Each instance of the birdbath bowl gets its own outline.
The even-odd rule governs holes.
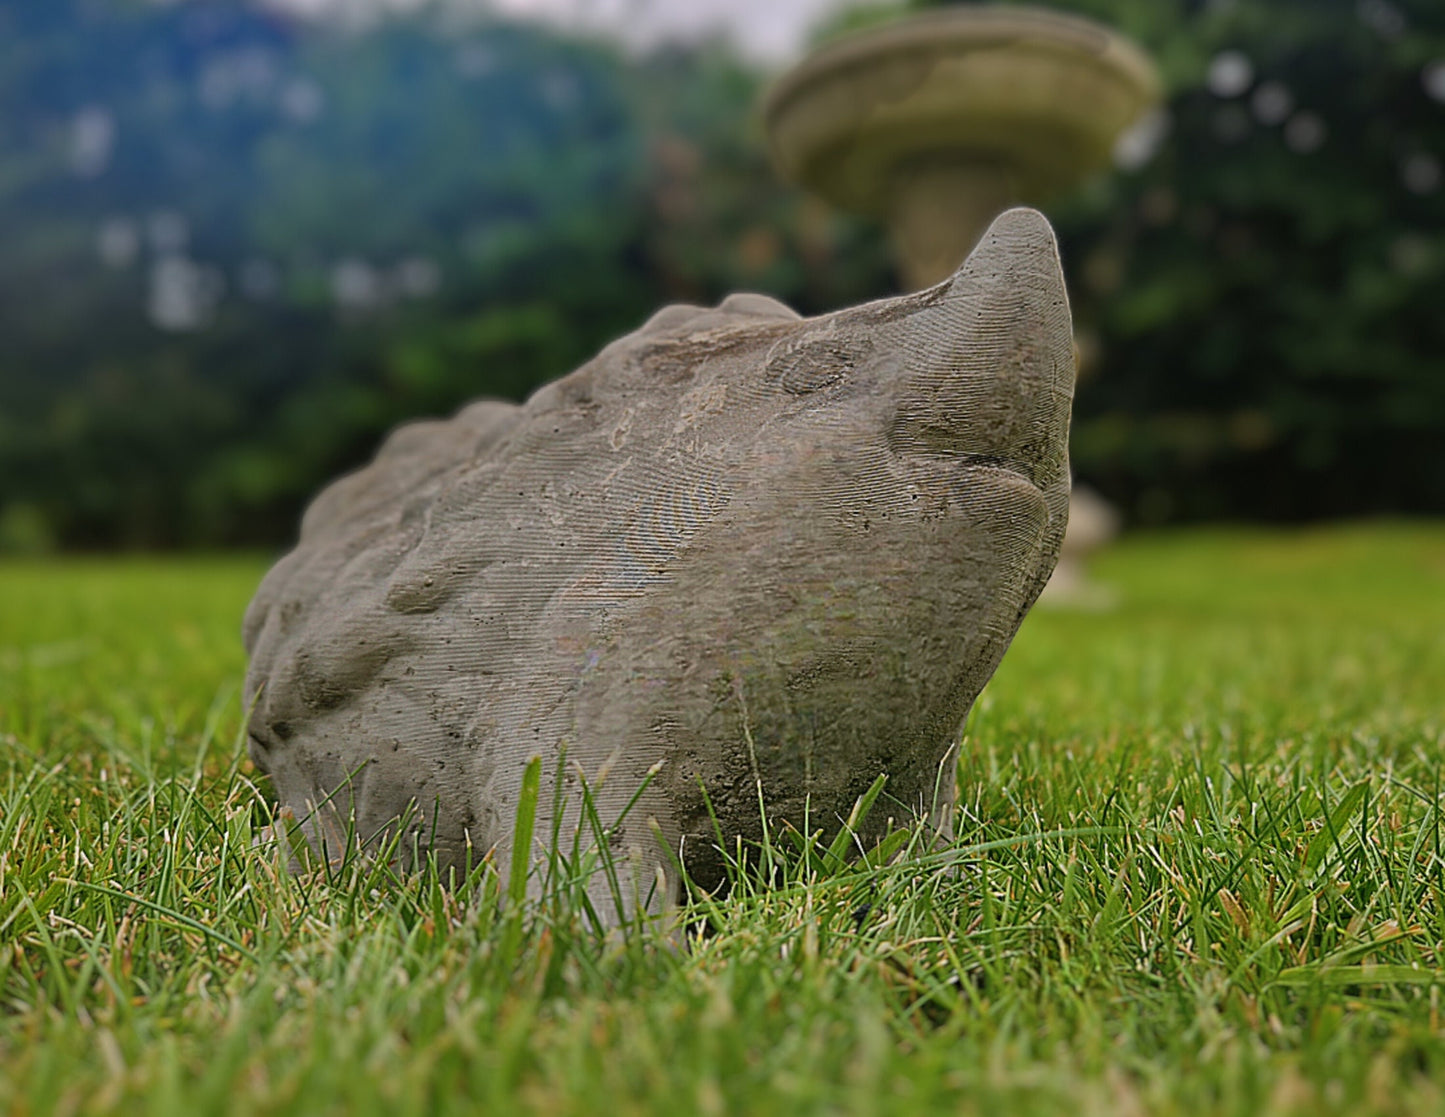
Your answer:
[[[1020,201],[1038,205],[1105,165],[1119,136],[1160,98],[1160,81],[1150,60],[1133,44],[1093,21],[1039,9],[1013,6],[969,6],[929,13],[838,40],[813,54],[779,80],[763,109],[773,158],[783,176],[846,210],[879,217],[888,224],[906,286],[921,288],[950,275],[997,213]]]
[[[774,163],[784,177],[843,209],[880,218],[888,225],[904,286],[915,290],[942,281],[965,258],[995,215],[1018,202],[1041,205],[1106,165],[1120,137],[1157,103],[1163,90],[1154,64],[1138,47],[1099,23],[1043,9],[1006,5],[971,5],[924,14],[838,40],[811,55],[777,81],[763,108]],[[1046,598],[1060,602],[1092,601],[1103,596],[1083,577],[1083,558],[1111,535],[1116,517],[1099,499],[1077,491],[1072,502],[1070,530]]]

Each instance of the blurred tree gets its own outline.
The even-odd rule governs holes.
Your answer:
[[[1439,374],[1445,342],[1445,7],[1436,0],[1052,0],[1053,4],[1116,25],[1141,41],[1159,61],[1171,91],[1165,116],[1155,123],[1156,152],[1143,133],[1120,150],[1120,171],[1056,209],[1079,320],[1099,341],[1098,371],[1079,388],[1073,449],[1076,469],[1143,521],[1226,516],[1289,519],[1360,513],[1445,511],[1445,376]]]
[[[0,544],[0,548],[277,544],[291,537],[302,502],[331,475],[364,459],[388,425],[413,415],[443,413],[480,394],[522,397],[671,300],[710,301],[736,287],[768,291],[811,313],[880,294],[893,283],[882,236],[779,185],[766,161],[755,108],[762,78],[720,48],[670,49],[634,60],[605,45],[487,18],[445,21],[426,11],[356,31],[306,27],[240,0],[158,4],[145,0],[0,0]],[[1445,501],[1445,457],[1434,450],[1445,416],[1445,379],[1433,373],[1445,332],[1444,190],[1445,56],[1438,6],[1328,0],[1069,0],[1066,4],[1125,26],[1161,57],[1172,86],[1169,133],[1153,160],[1097,183],[1058,210],[1081,323],[1102,342],[1101,372],[1081,388],[1074,450],[1081,472],[1144,519],[1439,509]]]
[[[292,534],[301,503],[327,478],[367,457],[386,428],[409,416],[445,412],[482,393],[517,397],[581,362],[671,298],[714,299],[735,286],[766,288],[813,309],[862,298],[879,286],[883,254],[877,237],[808,205],[775,183],[752,129],[757,76],[720,51],[663,53],[637,64],[610,48],[484,17],[462,24],[424,12],[352,32],[305,27],[240,0],[182,3],[0,0],[0,368],[0,549],[281,543]]]

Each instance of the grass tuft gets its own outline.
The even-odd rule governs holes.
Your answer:
[[[1445,704],[1445,529],[1377,524],[1305,533],[1191,533],[1130,539],[1099,559],[1096,572],[1120,597],[1111,613],[1035,612],[972,715],[960,749],[957,841],[941,849],[923,825],[901,827],[873,853],[805,831],[773,831],[763,847],[730,849],[733,887],[726,897],[697,894],[682,923],[697,929],[681,950],[668,924],[636,919],[607,935],[581,884],[609,848],[600,819],[585,811],[594,854],[567,835],[534,832],[541,762],[529,769],[515,848],[552,850],[528,886],[517,873],[506,895],[486,857],[461,881],[428,867],[403,879],[381,859],[315,860],[292,873],[285,834],[242,756],[238,619],[264,563],[240,560],[136,560],[0,566],[0,1111],[21,1113],[202,1112],[1036,1113],[1425,1113],[1445,1106],[1445,867],[1441,847]],[[621,911],[626,874],[603,863]],[[879,783],[858,803],[859,820],[885,791]]]

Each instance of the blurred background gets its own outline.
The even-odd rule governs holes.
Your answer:
[[[0,553],[284,545],[305,501],[327,478],[366,459],[387,427],[414,415],[444,413],[481,394],[517,397],[578,364],[667,301],[712,302],[733,289],[765,291],[810,314],[895,291],[899,283],[882,229],[782,185],[768,161],[758,103],[771,77],[827,38],[928,5],[802,0],[0,0]],[[1164,108],[1115,151],[1115,166],[1048,210],[1060,230],[1087,374],[1079,389],[1072,449],[1076,472],[1136,526],[1207,520],[1282,522],[1445,511],[1445,4],[1438,0],[1053,0],[1132,35],[1156,59],[1168,88]]]

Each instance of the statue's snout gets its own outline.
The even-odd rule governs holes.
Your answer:
[[[1048,222],[1035,210],[1020,207],[1000,215],[953,277],[928,292],[926,305],[900,322],[898,343],[905,367],[897,382],[896,410],[889,439],[896,452],[957,455],[1003,465],[1045,485],[1064,464],[1075,374],[1069,305],[1056,241]]]

